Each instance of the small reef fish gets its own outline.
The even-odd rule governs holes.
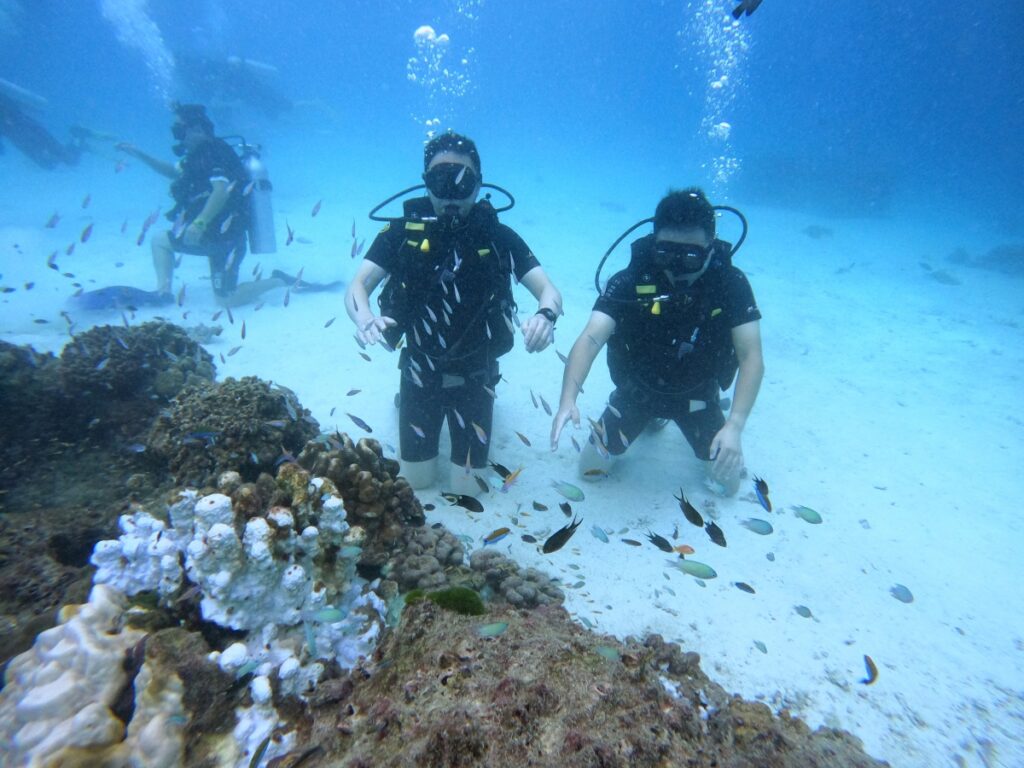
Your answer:
[[[548,507],[545,505],[534,500],[532,504],[534,510],[543,512],[548,510]]]
[[[581,489],[570,483],[563,481],[552,481],[551,486],[559,493],[569,500],[579,502],[583,501],[585,497]]]
[[[632,546],[638,547],[642,546],[642,543],[634,539],[624,538],[620,540],[626,544]]]
[[[311,212],[311,216],[314,217],[318,214],[321,208],[322,200],[318,200],[313,207]]]
[[[486,432],[475,422],[471,422],[471,426],[472,426],[480,443],[484,445],[488,444],[488,437]]]
[[[515,483],[523,468],[522,465],[515,470],[507,475],[504,480],[501,490],[502,493],[507,493],[509,488]]]
[[[767,483],[760,477],[754,476],[754,490],[759,502],[766,511],[771,512],[772,510],[772,506],[769,497],[769,489]]]
[[[497,622],[478,627],[477,634],[482,637],[496,637],[504,633],[508,627],[508,622]]]
[[[683,545],[678,545],[673,548],[673,551],[677,553],[682,557],[686,555],[691,555],[695,553],[695,549],[691,545],[681,544]]]
[[[512,472],[504,466],[494,461],[488,463],[492,468],[503,480],[508,477]]]
[[[552,416],[552,411],[550,407],[542,395],[538,395],[541,404],[547,416]]]
[[[294,230],[290,226],[290,225],[286,219],[286,228],[287,234],[285,246],[289,246],[294,240],[295,234]]]
[[[760,535],[768,535],[772,533],[774,529],[769,522],[761,519],[751,518],[740,523],[749,530]]]
[[[577,522],[574,517],[573,521],[549,536],[542,547],[543,554],[549,554],[562,548],[574,534],[576,530],[582,522],[582,517]]]
[[[345,395],[350,397],[360,393],[362,391],[359,389],[350,389]]]
[[[741,590],[750,594],[756,594],[755,589],[748,584],[744,582],[734,582],[734,586]]]
[[[336,320],[336,316],[335,316],[326,321],[323,327],[325,328],[325,329],[330,327],[335,321]]]
[[[805,506],[799,505],[792,506],[792,508],[796,516],[811,524],[821,524],[823,520],[820,514],[815,510]]]
[[[417,425],[410,422],[409,426],[413,431],[419,438],[424,439],[425,437],[425,433],[423,429]]]
[[[372,433],[372,429],[364,420],[359,417],[352,414],[346,412],[346,414],[354,424],[368,433]]]
[[[609,543],[609,539],[606,532],[601,528],[595,524],[591,530],[592,535],[604,543]]]
[[[537,539],[533,536],[528,534],[523,534],[521,537],[522,541],[529,543],[537,543]]]
[[[58,212],[55,211],[47,221],[44,228],[52,229],[56,227],[59,222],[61,218]]]
[[[513,431],[516,435],[525,446],[531,447],[531,443],[529,439],[524,435],[517,431]]]
[[[864,654],[864,661],[867,673],[867,676],[859,681],[861,683],[865,685],[872,685],[878,678],[878,669],[871,656]]]
[[[608,477],[609,473],[605,470],[598,468],[594,468],[584,471],[584,476],[588,477],[604,479]]]
[[[503,539],[510,534],[511,530],[507,527],[501,527],[491,532],[482,538],[485,546],[495,544]]]
[[[559,507],[563,513],[567,517],[572,517],[573,515],[571,507],[568,502],[560,502]]]
[[[87,193],[83,199],[81,205],[82,209],[87,209],[91,201],[91,194]]]
[[[92,233],[93,229],[93,223],[89,223],[82,231],[80,237],[80,242],[84,244],[88,241]]]
[[[530,394],[533,405],[535,409],[539,407],[538,404],[537,399],[531,388],[530,393]]]
[[[705,529],[713,543],[725,548],[727,545],[724,534],[720,527],[712,521],[708,521],[706,524]]]
[[[680,494],[675,497],[679,503],[680,508],[687,520],[692,524],[698,527],[704,527],[704,521],[700,514],[685,497],[681,488]]]
[[[452,506],[459,506],[469,511],[479,513],[484,511],[484,507],[479,500],[472,496],[460,494],[456,494],[451,492],[441,492],[441,496],[447,500]]]
[[[651,543],[662,551],[670,553],[674,551],[672,545],[666,539],[661,536],[648,531],[646,535],[648,539]]]

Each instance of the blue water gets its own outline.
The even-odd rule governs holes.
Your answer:
[[[221,132],[261,143],[274,182],[278,255],[247,258],[242,275],[258,262],[295,271],[301,264],[308,279],[349,277],[352,224],[367,241],[375,230],[365,215],[380,199],[419,180],[422,143],[431,131],[452,127],[478,141],[485,179],[510,188],[518,206],[504,219],[522,233],[563,293],[572,294],[558,346],[565,353],[589,312],[593,266],[613,237],[651,210],[669,187],[696,184],[751,213],[752,235],[740,258],[762,306],[768,379],[744,439],[748,455],[776,476],[806,468],[806,486],[850,507],[849,522],[868,515],[890,543],[915,527],[923,536],[907,563],[925,555],[935,601],[957,586],[957,622],[993,644],[984,656],[1014,671],[1007,700],[1020,712],[1020,643],[998,633],[1013,622],[996,609],[970,625],[974,580],[995,573],[979,590],[1019,583],[1019,528],[1005,527],[995,515],[1020,504],[1005,482],[1022,454],[1019,416],[1012,413],[1022,375],[1020,273],[1005,280],[946,261],[956,246],[977,257],[993,246],[1024,242],[1024,44],[1024,3],[991,0],[963,3],[765,1],[754,15],[733,26],[725,0],[580,3],[561,0],[374,0],[281,2],[226,0],[0,0],[0,77],[45,98],[48,106],[30,112],[63,142],[74,123],[111,134],[170,160],[169,100],[203,101]],[[41,329],[30,318],[61,322],[57,313],[74,288],[44,265],[94,221],[93,241],[58,259],[91,287],[110,282],[153,288],[148,248],[134,245],[143,218],[157,207],[170,208],[166,182],[133,160],[120,171],[112,141],[94,140],[78,166],[41,170],[0,137],[0,283],[20,290],[0,297],[0,333],[19,344]],[[188,77],[188,60],[226,61],[232,55],[259,62],[260,82],[294,104],[276,116],[267,115],[268,100],[212,92]],[[340,356],[335,337],[292,362],[293,387],[320,419],[337,401],[302,389]],[[898,741],[880,739],[870,745],[898,765],[929,764]],[[1020,741],[965,718],[950,725],[998,741],[1008,756]],[[208,304],[201,266],[194,260],[176,276]],[[835,400],[826,424],[801,421],[807,400]],[[902,484],[906,491],[888,519],[873,493]],[[964,283],[955,287],[930,280],[920,263],[952,270]],[[591,410],[600,406],[608,380],[600,363],[591,378]],[[835,230],[835,238],[809,239],[799,229],[814,222]],[[969,557],[983,564],[950,575],[946,556]],[[312,243],[283,249],[286,221]],[[547,365],[540,374],[552,400],[561,370]],[[359,410],[374,423],[390,418],[389,403]],[[814,560],[791,575],[820,587]],[[879,613],[865,601],[859,626],[875,626]],[[955,679],[943,692],[952,702],[967,685]],[[311,329],[341,311],[322,305]],[[989,693],[994,685],[979,672],[971,687]],[[435,36],[418,45],[413,33],[426,24]],[[912,521],[892,532],[882,524],[902,515]],[[851,453],[842,441],[852,432],[865,437]],[[512,376],[516,399],[524,400],[527,383]],[[42,228],[54,210],[63,217],[56,230]],[[931,659],[948,671],[965,657]],[[633,481],[646,470],[629,455]],[[933,627],[920,632],[957,647]],[[379,383],[390,395],[395,370]],[[244,374],[244,352],[231,362]],[[510,369],[527,358],[516,349]]]

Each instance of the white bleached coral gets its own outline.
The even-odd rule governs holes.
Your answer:
[[[92,589],[89,602],[81,606],[68,606],[61,610],[61,623],[39,635],[32,648],[11,660],[5,675],[6,684],[0,695],[0,743],[5,745],[5,765],[55,765],[61,763],[61,754],[70,749],[92,750],[99,754],[122,741],[124,725],[109,709],[126,681],[123,663],[126,651],[143,637],[144,632],[128,629],[117,631],[126,603],[124,595],[107,585],[97,585]]]

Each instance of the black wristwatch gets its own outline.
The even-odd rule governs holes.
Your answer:
[[[544,317],[550,321],[554,326],[557,321],[558,315],[551,309],[546,307],[542,307],[534,314],[539,315]]]

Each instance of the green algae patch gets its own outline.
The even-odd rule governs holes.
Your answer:
[[[463,615],[474,616],[483,615],[486,611],[482,598],[476,591],[465,587],[453,587],[429,593],[425,596],[440,607]],[[410,600],[407,595],[406,602]]]

